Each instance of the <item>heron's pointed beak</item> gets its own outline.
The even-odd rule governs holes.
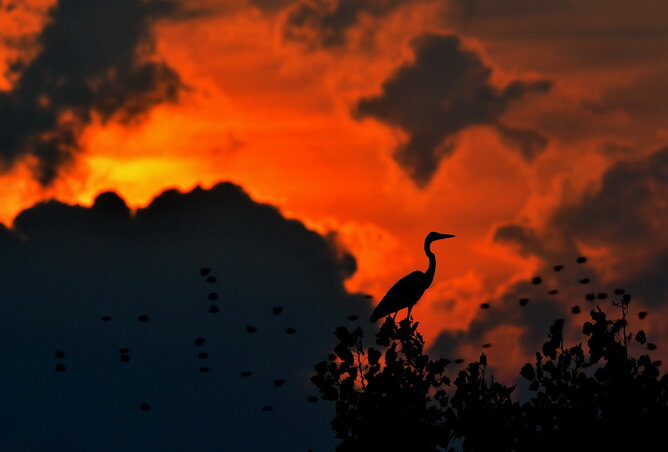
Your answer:
[[[437,240],[449,238],[451,238],[455,237],[455,235],[449,234],[439,234],[437,238],[435,239]]]

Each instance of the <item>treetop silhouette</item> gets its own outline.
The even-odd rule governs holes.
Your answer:
[[[558,318],[550,327],[547,339],[533,363],[526,363],[519,372],[522,378],[521,390],[529,394],[524,402],[517,401],[516,386],[507,386],[496,381],[488,369],[488,361],[485,353],[452,376],[447,372],[453,363],[446,358],[433,359],[424,352],[425,342],[418,330],[418,323],[409,318],[396,323],[389,315],[375,334],[375,345],[365,347],[362,329],[337,328],[335,332],[338,342],[329,360],[317,363],[312,381],[325,399],[335,402],[336,412],[331,424],[340,442],[336,451],[382,450],[449,451],[546,451],[570,449],[581,450],[638,450],[663,440],[664,425],[668,425],[668,376],[660,377],[660,362],[652,360],[648,354],[632,357],[631,344],[648,344],[644,330],[631,331],[628,322],[630,295],[619,291],[622,299],[613,299],[613,307],[619,311],[618,318],[612,319],[598,306],[589,312],[590,319],[583,324],[582,331],[586,343],[565,347],[563,331],[566,320]]]

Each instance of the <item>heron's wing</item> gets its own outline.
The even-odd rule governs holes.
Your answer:
[[[375,309],[371,317],[371,321],[375,321],[399,310],[415,304],[420,298],[426,289],[425,280],[425,274],[421,271],[414,271],[401,279],[393,286],[389,290]]]

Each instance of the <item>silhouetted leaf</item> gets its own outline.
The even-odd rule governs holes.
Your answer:
[[[150,405],[148,403],[141,403],[140,406],[140,410],[145,411],[151,410],[149,409],[151,408]]]
[[[318,374],[320,375],[324,375],[327,371],[327,362],[323,361],[322,361],[315,365],[315,369]]]
[[[55,368],[56,371],[60,372],[64,372],[65,370],[66,369],[64,364],[60,363],[58,363]]]
[[[585,256],[581,256],[576,259],[577,264],[578,263],[584,263],[588,260],[587,259]]]
[[[558,293],[558,290],[554,289],[547,292],[549,293],[547,294],[554,295]]]
[[[525,306],[529,303],[529,299],[527,298],[523,298],[519,299],[519,305],[521,306]]]
[[[356,315],[350,315],[346,317],[348,318],[346,319],[353,321],[358,319],[358,316]]]
[[[200,346],[204,344],[205,340],[205,338],[199,337],[194,340],[196,346]]]
[[[482,348],[490,348],[492,344],[490,343],[484,343],[483,345],[482,343]]]
[[[642,311],[638,313],[638,317],[641,321],[643,319],[647,316],[647,312],[646,311]]]
[[[199,354],[198,352],[198,358],[200,359],[204,359],[208,358],[208,353],[204,352],[200,352]]]
[[[376,364],[379,360],[381,356],[381,352],[376,349],[372,347],[369,347],[367,352],[368,360],[369,364],[372,365]]]
[[[613,323],[613,326],[612,331],[615,333],[619,332],[619,331],[627,325],[627,323],[625,319],[619,319]]]
[[[262,411],[265,412],[269,412],[273,410],[273,407],[271,406],[266,406],[262,408]]]
[[[641,344],[645,344],[646,342],[646,336],[644,331],[643,330],[639,330],[635,335],[635,341]]]
[[[550,341],[543,343],[542,351],[544,355],[549,357],[553,359],[556,359],[556,347],[554,343]]]
[[[200,367],[199,370],[200,372],[205,373],[209,372],[209,367],[203,366],[204,367]]]
[[[217,300],[219,298],[217,293],[216,292],[212,292],[208,294],[208,300],[213,301]]]
[[[541,284],[542,282],[542,278],[540,276],[536,276],[532,278],[532,284],[537,285]]]
[[[657,349],[657,345],[654,343],[647,343],[647,349],[652,351]]]
[[[579,281],[580,284],[588,284],[590,281],[590,279],[588,278],[584,278]]]
[[[590,335],[592,333],[593,329],[593,325],[592,323],[587,321],[583,325],[582,333],[586,335]]]
[[[280,387],[284,385],[285,381],[282,379],[275,379],[273,382],[274,386],[276,387]]]
[[[597,296],[593,293],[590,293],[585,296],[585,297],[587,301],[594,301],[596,297]]]
[[[205,280],[209,283],[215,283],[217,281],[216,277],[212,276],[210,276]]]
[[[522,368],[520,372],[521,375],[526,379],[530,381],[536,380],[535,379],[536,375],[533,367],[530,363],[526,363]]]
[[[623,295],[626,291],[624,289],[618,288],[614,290],[614,294],[617,295]]]
[[[563,328],[565,320],[563,319],[556,319],[550,327],[550,336],[553,340],[557,341],[561,341],[563,337]]]
[[[241,376],[245,378],[248,377],[249,377],[253,374],[252,373],[251,371],[243,371],[242,373],[241,371]]]
[[[111,320],[111,316],[106,315],[101,317],[101,320],[106,322]]]
[[[219,308],[217,305],[213,304],[209,306],[208,312],[211,313],[218,313],[220,309]]]
[[[56,350],[54,354],[57,359],[60,359],[65,357],[65,353],[59,350]]]
[[[287,334],[291,335],[296,333],[296,330],[293,328],[288,328],[285,330],[286,334]]]
[[[272,311],[273,315],[277,315],[281,313],[282,313],[283,309],[281,306],[276,306],[272,308]]]
[[[351,351],[343,344],[337,344],[337,345],[334,350],[334,351],[339,358],[344,362],[349,363],[353,363],[354,359],[354,357]]]
[[[357,341],[356,335],[352,333],[344,326],[341,326],[335,329],[335,334],[338,340],[346,347],[351,347],[355,345]]]
[[[138,318],[139,321],[142,322],[147,322],[149,320],[149,316],[147,315],[140,315]]]
[[[581,308],[577,305],[575,305],[571,307],[571,313],[575,315],[579,314],[581,312]]]
[[[487,303],[482,303],[481,305],[480,303],[480,308],[483,309],[487,309],[491,306]]]
[[[257,332],[257,328],[256,327],[251,325],[247,325],[246,328],[246,332],[250,334],[253,334]]]
[[[553,267],[554,271],[558,272],[562,270],[565,267],[562,265],[556,265]]]
[[[120,361],[124,363],[126,363],[130,361],[129,355],[125,354],[122,354],[120,357]]]
[[[608,297],[607,293],[598,293],[597,298],[600,299],[607,299]]]
[[[204,267],[200,269],[200,272],[201,276],[205,276],[209,274],[211,270],[211,269],[207,267]]]

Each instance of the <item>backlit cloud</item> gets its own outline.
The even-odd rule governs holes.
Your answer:
[[[287,38],[304,42],[312,46],[330,48],[343,45],[346,41],[346,33],[359,23],[362,15],[378,17],[383,15],[408,2],[404,0],[303,0],[296,3],[290,11],[286,20],[284,33]]]
[[[176,13],[175,4],[168,0],[123,0],[112,2],[97,0],[61,0],[50,10],[48,22],[38,38],[39,52],[33,59],[26,62],[16,62],[11,69],[16,80],[10,92],[0,92],[0,162],[9,168],[19,159],[28,156],[36,157],[35,176],[43,185],[49,185],[56,178],[61,167],[70,163],[80,149],[78,138],[82,129],[97,115],[104,122],[114,117],[125,122],[135,118],[159,103],[176,101],[183,85],[177,73],[165,63],[155,59],[151,26],[156,20]]]
[[[522,99],[532,93],[546,93],[552,84],[546,80],[527,82],[516,80],[501,88],[494,87],[490,80],[492,69],[486,65],[474,51],[466,49],[457,36],[428,34],[415,39],[412,44],[415,54],[415,61],[399,67],[390,78],[383,83],[381,95],[360,100],[356,112],[361,118],[370,117],[402,130],[408,134],[408,141],[396,150],[394,157],[419,186],[429,183],[441,160],[455,150],[457,133],[473,125],[497,125],[512,102]],[[499,131],[515,143],[520,143],[525,158],[532,158],[546,145],[545,139],[535,132],[527,132],[500,126]]]

